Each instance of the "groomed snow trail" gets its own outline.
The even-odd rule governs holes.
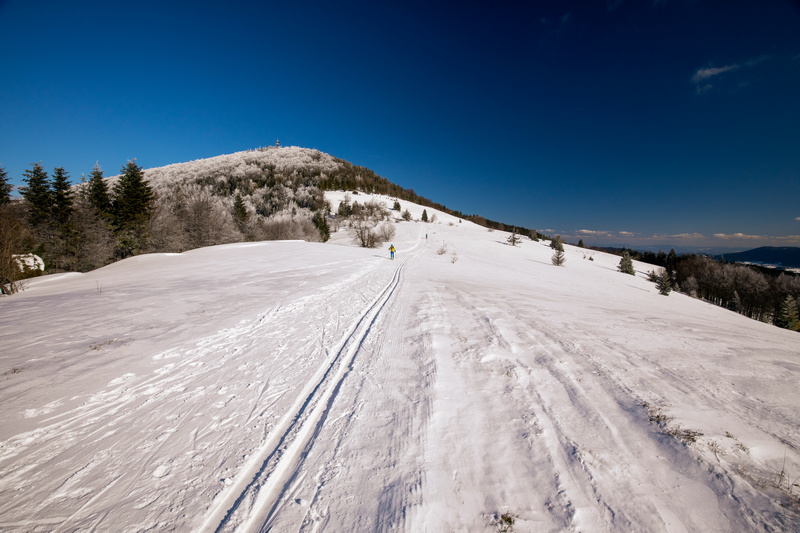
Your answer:
[[[438,222],[397,224],[398,260],[389,262],[385,252],[352,247],[344,231],[325,245],[295,242],[238,244],[169,255],[136,257],[88,274],[40,278],[25,293],[0,300],[0,530],[13,531],[377,532],[499,532],[501,515],[514,519],[514,532],[567,531],[581,532],[800,531],[798,495],[772,485],[778,471],[800,472],[798,412],[800,371],[798,336],[677,294],[661,297],[640,271],[636,277],[616,273],[617,258],[567,246],[567,266],[552,267],[547,242],[508,246],[505,235],[438,213]],[[677,438],[683,429],[698,432],[694,441]],[[415,219],[423,208],[408,204]]]
[[[200,531],[226,531],[239,522],[238,531],[248,532],[260,530],[270,519],[282,503],[284,494],[294,481],[304,458],[309,452],[328,414],[345,377],[349,374],[353,360],[379,314],[384,308],[400,283],[402,269],[406,259],[395,269],[393,277],[380,293],[357,317],[344,336],[331,351],[330,355],[306,384],[294,403],[273,430],[270,436],[237,474],[237,481],[217,498]]]

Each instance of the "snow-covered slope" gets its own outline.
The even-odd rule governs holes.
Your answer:
[[[553,267],[547,245],[526,240],[518,247],[509,246],[504,235],[429,209],[435,223],[397,222],[395,262],[385,251],[355,248],[343,231],[326,243],[272,242],[225,245],[174,255],[140,255],[87,274],[54,275],[33,280],[25,293],[0,299],[0,528],[4,531],[499,531],[506,518],[516,531],[787,531],[800,529],[796,486],[790,498],[790,484],[799,474],[800,336],[678,294],[660,296],[639,264],[636,278],[616,272],[617,257],[566,246],[566,266]],[[423,208],[400,201],[418,220]]]

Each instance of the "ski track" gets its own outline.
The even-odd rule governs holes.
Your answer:
[[[275,403],[283,397],[298,394],[299,385],[326,352],[343,352],[344,346],[331,347],[331,334],[340,329],[340,323],[361,299],[353,296],[355,286],[366,295],[385,274],[380,270],[368,269],[317,294],[277,306],[250,322],[245,322],[196,342],[194,347],[184,346],[153,355],[153,362],[165,363],[146,378],[128,374],[113,380],[81,405],[46,419],[34,430],[5,441],[0,449],[0,527],[32,528],[43,526],[39,516],[47,516],[55,531],[108,528],[103,519],[109,512],[102,500],[115,501],[116,513],[127,507],[143,510],[153,507],[145,523],[127,525],[131,531],[191,522],[193,518],[180,514],[181,502],[193,497],[226,501],[207,491],[244,477],[238,473],[254,464],[251,458],[264,451],[264,442],[271,442],[298,416],[297,401],[286,413],[276,412],[288,402]],[[324,325],[309,328],[304,320],[298,321],[306,309],[324,307],[331,302],[347,302],[345,307],[338,306]],[[83,464],[65,479],[51,476],[41,465]],[[167,484],[160,484],[174,472],[185,475],[177,495],[166,496]],[[269,368],[259,361],[260,348],[278,345],[278,353],[268,354],[279,363]],[[15,508],[34,505],[36,514],[26,519],[13,520]],[[179,437],[186,441],[189,449],[176,456],[172,445],[165,454],[165,446]],[[252,443],[249,453],[235,455],[244,431]],[[203,404],[195,400],[208,396],[219,398],[209,406],[212,412],[199,412]],[[339,357],[326,363],[325,377],[341,366]],[[34,503],[28,500],[48,486],[49,498]],[[210,461],[217,466],[211,470],[221,477],[215,484],[205,467]],[[246,381],[230,381],[227,374],[235,368]],[[357,315],[356,327],[364,323],[365,312]],[[397,284],[397,272],[383,295]],[[161,507],[161,499],[171,500],[168,510]],[[312,394],[307,403],[314,403],[321,394]],[[103,450],[95,455],[82,450]],[[222,448],[209,448],[215,440]],[[299,414],[309,411],[307,404]]]
[[[333,350],[331,354],[307,384],[294,403],[274,429],[271,436],[237,475],[237,480],[228,490],[218,497],[199,531],[227,531],[234,527],[239,531],[256,531],[275,514],[281,504],[281,495],[288,490],[295,479],[298,469],[326,418],[344,379],[349,373],[352,362],[372,325],[399,284],[401,272],[406,260],[397,267],[391,280],[374,301],[362,311]],[[242,506],[250,507],[243,513],[239,511]]]

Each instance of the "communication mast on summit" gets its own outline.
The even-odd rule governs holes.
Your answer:
[[[280,143],[279,139],[276,139],[275,147],[276,145],[276,147],[280,147]]]

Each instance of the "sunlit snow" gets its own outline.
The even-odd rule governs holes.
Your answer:
[[[507,235],[428,209],[435,222],[397,222],[397,259],[388,260],[388,243],[377,249],[357,248],[344,228],[327,243],[265,242],[224,245],[181,253],[136,256],[89,273],[51,275],[32,280],[24,292],[0,299],[0,529],[4,531],[500,531],[504,515],[516,531],[723,531],[798,530],[800,458],[800,336],[677,293],[663,297],[645,277],[649,266],[636,263],[636,277],[616,272],[618,257],[566,245],[566,265],[553,267],[548,243],[524,239],[517,248],[507,244]],[[423,207],[400,201],[418,221]],[[391,209],[394,199],[374,197]],[[327,193],[335,205],[344,193]]]

